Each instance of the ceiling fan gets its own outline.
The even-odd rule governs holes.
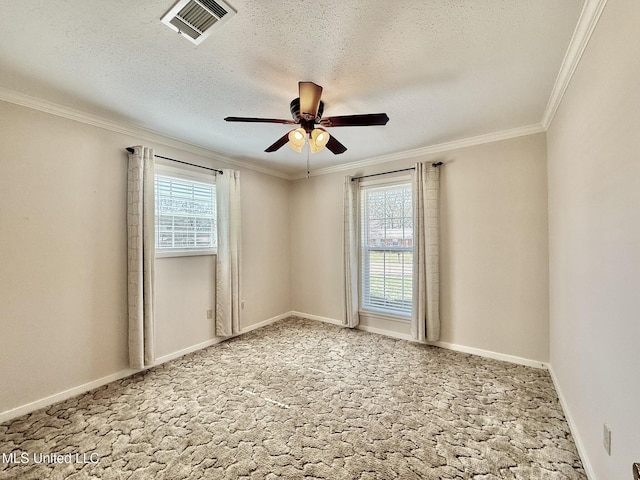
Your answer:
[[[291,101],[290,108],[293,120],[244,117],[226,117],[224,121],[233,122],[278,123],[284,124],[301,125],[283,136],[265,150],[265,152],[272,152],[276,151],[286,144],[296,151],[301,152],[308,134],[311,153],[317,153],[325,147],[337,155],[345,152],[347,148],[331,135],[323,127],[363,126],[380,125],[385,125],[389,119],[385,113],[351,115],[328,117],[322,117],[324,104],[321,100],[323,88],[312,82],[299,82],[299,97]],[[317,123],[322,127],[316,127]]]

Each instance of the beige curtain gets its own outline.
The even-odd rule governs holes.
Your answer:
[[[241,327],[240,309],[241,305],[240,287],[241,255],[241,214],[240,191],[240,172],[228,169],[224,169],[222,174],[216,177],[217,229],[216,284],[216,315],[215,323],[217,336],[226,337],[240,333]]]
[[[417,163],[413,175],[414,207],[414,302],[411,334],[414,339],[420,341],[438,341],[440,336],[439,295],[439,177],[440,170],[429,163]]]
[[[349,328],[353,328],[359,325],[359,260],[358,256],[359,250],[359,234],[358,230],[359,222],[359,180],[352,180],[352,176],[346,176],[344,182],[344,202],[343,247],[345,315],[343,324]]]
[[[155,218],[154,195],[154,154],[152,149],[137,145],[129,155],[128,169],[127,218],[128,246],[128,307],[129,329],[129,361],[131,369],[140,369],[153,365],[155,360],[154,345],[155,330],[154,321],[154,276],[155,242],[154,228]]]

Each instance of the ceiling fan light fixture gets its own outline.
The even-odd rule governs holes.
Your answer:
[[[326,127],[364,126],[386,125],[390,118],[384,113],[347,115],[328,117],[323,117],[324,104],[321,99],[322,87],[312,82],[298,82],[299,96],[291,101],[290,106],[293,121],[272,118],[238,117],[226,117],[224,121],[237,122],[251,122],[293,124],[301,126],[285,134],[264,150],[267,152],[275,152],[286,144],[300,154],[309,135],[309,153],[316,153],[326,148],[336,155],[344,153],[348,149],[332,135],[322,128],[315,128],[316,124]]]
[[[312,129],[310,141],[309,139],[311,152],[316,153],[324,149],[330,137],[329,133],[325,130],[320,128]]]
[[[299,153],[301,153],[303,147],[305,142],[306,135],[306,131],[302,128],[291,130],[288,135],[289,141],[287,145],[294,150]]]

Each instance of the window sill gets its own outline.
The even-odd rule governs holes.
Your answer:
[[[407,323],[411,322],[411,316],[397,315],[386,312],[382,312],[373,310],[363,310],[359,310],[359,314],[365,316],[377,319],[389,321],[393,321],[403,323]]]
[[[217,249],[207,249],[205,250],[186,250],[164,251],[155,251],[155,258],[168,258],[179,257],[202,256],[212,256],[217,254]]]

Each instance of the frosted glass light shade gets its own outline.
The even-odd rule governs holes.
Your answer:
[[[311,133],[310,144],[310,148],[312,153],[316,153],[324,149],[330,137],[329,133],[325,130],[320,128],[315,128]]]
[[[306,131],[302,128],[297,129],[293,130],[288,134],[289,141],[287,144],[288,146],[299,153],[301,153],[303,147],[305,142],[306,135]]]

